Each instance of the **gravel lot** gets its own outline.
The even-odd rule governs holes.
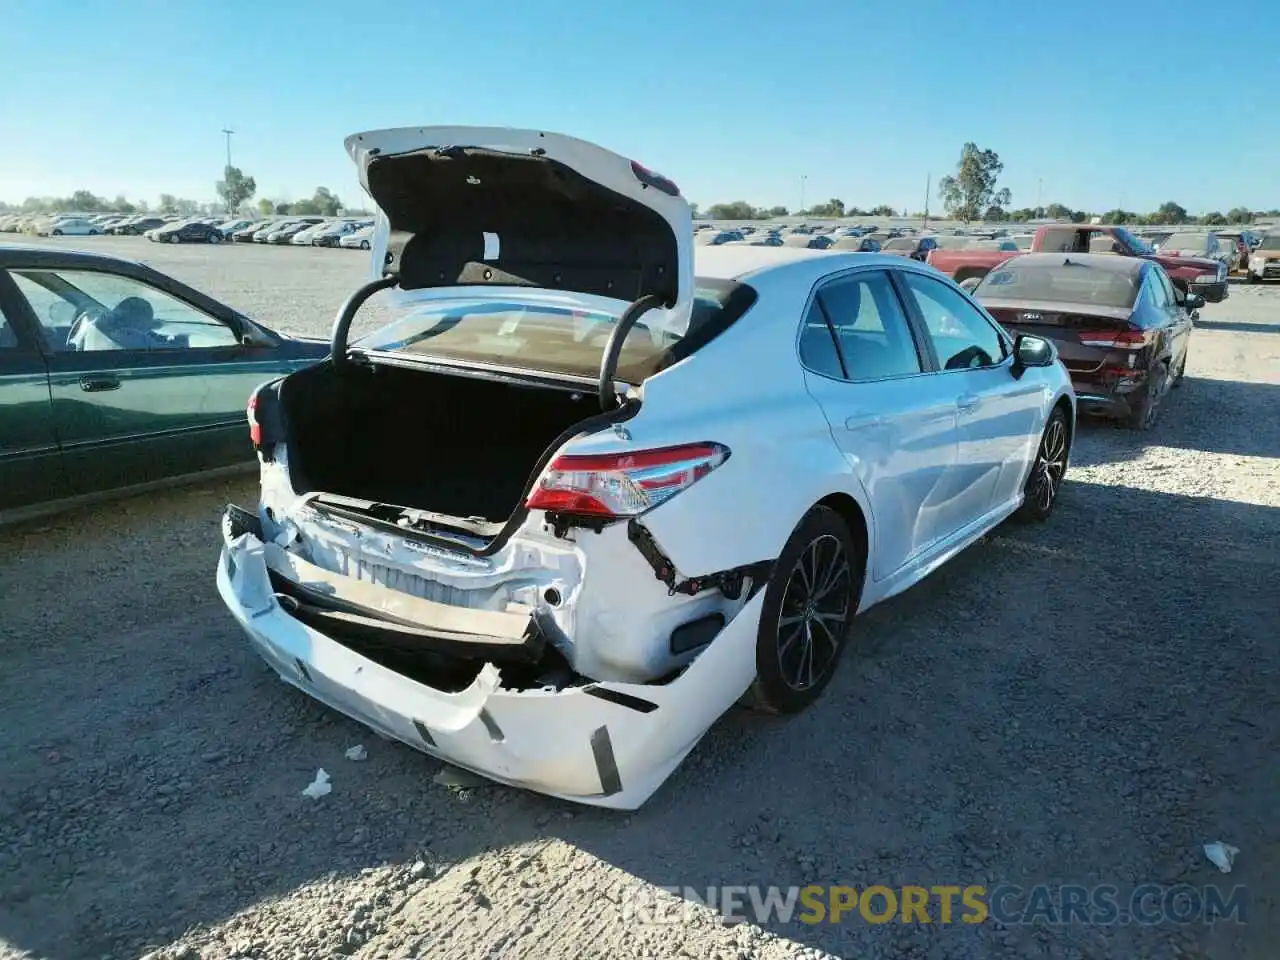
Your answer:
[[[129,958],[159,950],[158,957],[558,958],[1009,957],[1276,957],[1279,953],[1280,651],[1280,287],[1238,286],[1225,304],[1208,307],[1194,337],[1187,379],[1152,433],[1141,437],[1101,423],[1082,423],[1069,483],[1054,519],[1042,527],[1004,527],[923,584],[859,620],[860,646],[815,709],[788,721],[735,711],[722,720],[648,806],[630,817],[578,807],[499,787],[434,784],[440,763],[380,738],[280,683],[250,650],[217,598],[213,580],[220,506],[255,499],[252,477],[129,500],[0,533],[0,958]],[[864,923],[727,925],[701,909],[683,926],[626,922],[622,905],[633,885],[788,884],[1208,884],[1223,881],[1248,885],[1249,924],[979,927]],[[325,333],[337,306],[366,271],[366,255],[340,250],[168,247],[126,237],[70,242],[146,260],[281,329]],[[1242,848],[1232,876],[1222,878],[1200,848],[1215,839]],[[333,774],[333,793],[315,802],[299,794],[320,766]],[[369,748],[364,763],[342,756],[355,743]]]

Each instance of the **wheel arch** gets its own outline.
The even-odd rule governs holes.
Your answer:
[[[852,496],[845,492],[834,492],[820,499],[815,505],[829,508],[835,512],[845,521],[861,553],[862,570],[859,592],[859,609],[861,609],[861,600],[865,593],[870,551],[870,528],[862,508]]]

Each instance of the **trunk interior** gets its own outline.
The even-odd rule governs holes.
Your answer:
[[[326,362],[294,374],[286,382],[281,398],[287,425],[291,478],[296,491],[316,491],[413,508],[456,517],[502,523],[520,506],[528,480],[547,447],[569,428],[600,411],[595,391],[519,384],[398,367],[349,364],[341,370]]]

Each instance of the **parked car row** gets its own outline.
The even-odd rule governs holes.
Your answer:
[[[218,216],[183,217],[146,214],[127,216],[106,214],[92,215],[68,215],[46,216],[7,215],[0,218],[0,232],[24,232],[42,236],[142,235],[155,242],[176,243],[220,243],[228,241],[342,247],[368,250],[373,226],[372,217],[279,216],[266,219],[227,218]]]

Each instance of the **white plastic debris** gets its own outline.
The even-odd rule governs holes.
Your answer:
[[[318,799],[329,794],[331,791],[330,775],[322,768],[317,770],[315,778],[302,792],[303,795],[313,799]]]
[[[358,744],[349,748],[345,752],[345,756],[348,760],[355,761],[363,761],[367,759],[368,755],[366,748],[362,744]]]
[[[1204,844],[1203,849],[1208,859],[1223,873],[1230,873],[1236,856],[1240,852],[1238,848],[1220,841]]]

